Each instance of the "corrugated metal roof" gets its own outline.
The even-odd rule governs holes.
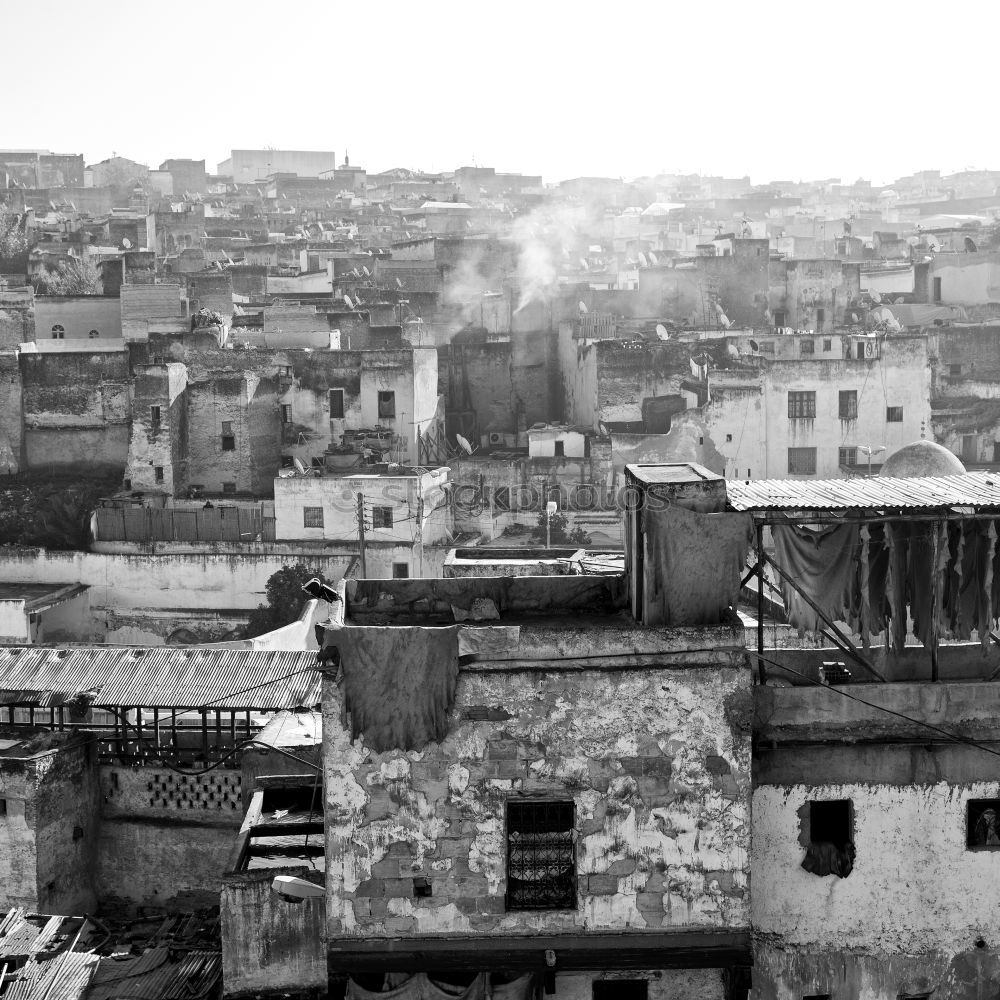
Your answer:
[[[4,1000],[78,1000],[83,994],[100,961],[100,957],[94,953],[64,952],[54,958],[41,961],[32,958],[16,973],[16,977],[10,982],[4,995]]]
[[[125,996],[133,1000],[176,1000],[181,997],[189,1000],[215,993],[221,980],[222,968],[221,953],[209,951],[194,951],[179,953],[176,960],[171,961],[168,948],[149,950],[140,957],[119,961],[103,958],[86,994],[87,1000],[113,1000]]]
[[[0,647],[0,702],[11,702],[14,691],[22,704],[33,703],[43,707],[62,704],[79,693],[93,691],[95,706],[140,706],[148,708],[188,708],[208,707],[268,710],[317,706],[321,699],[321,678],[315,667],[315,653],[306,651],[186,648],[88,647],[58,649],[31,647]]]
[[[982,508],[1000,507],[1000,474],[984,472],[972,472],[961,475],[938,477],[889,478],[858,478],[835,480],[775,480],[727,481],[727,494],[730,507],[740,511],[761,511],[773,509],[817,510],[878,509],[937,509],[958,506]]]

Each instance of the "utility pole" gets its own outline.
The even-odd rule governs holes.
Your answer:
[[[422,533],[423,523],[424,501],[421,487],[418,485],[418,493],[416,507],[416,535],[418,546],[418,576],[423,578],[423,535]],[[420,479],[418,476],[418,483],[419,485]]]
[[[359,542],[359,550],[361,573],[361,579],[367,579],[365,541],[365,521],[364,494],[360,492],[357,495],[357,511]]]

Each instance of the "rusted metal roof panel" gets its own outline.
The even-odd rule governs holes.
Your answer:
[[[938,509],[954,507],[1000,508],[1000,475],[987,472],[972,472],[961,475],[938,477],[891,478],[857,478],[837,480],[775,480],[727,481],[727,495],[730,506],[737,511],[764,511],[772,509],[814,510],[825,511],[848,510]]]
[[[235,649],[189,648],[88,647],[57,649],[30,647],[0,647],[0,703],[12,703],[15,692],[20,704],[32,702],[43,707],[62,704],[83,692],[93,692],[92,703],[97,706],[139,706],[151,708],[197,708],[202,707],[270,710],[317,706],[321,699],[321,682],[313,652]]]

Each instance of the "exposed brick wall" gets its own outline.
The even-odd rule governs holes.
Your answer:
[[[748,924],[749,764],[749,673],[743,669],[692,667],[683,669],[649,668],[617,671],[462,673],[446,739],[417,753],[375,753],[350,739],[342,724],[342,694],[335,682],[325,682],[324,721],[327,871],[336,873],[329,896],[330,936],[532,932],[660,928],[690,925],[734,927]],[[571,800],[576,808],[578,897],[574,910],[505,912],[505,804],[510,796]],[[414,897],[414,877],[428,879],[431,897]]]

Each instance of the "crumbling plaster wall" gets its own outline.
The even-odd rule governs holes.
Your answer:
[[[743,927],[748,923],[749,747],[744,715],[749,703],[748,672],[730,667],[693,667],[682,669],[462,672],[446,739],[419,752],[374,753],[344,731],[340,687],[327,680],[324,691],[325,781],[329,936],[469,933],[490,934],[680,927]],[[505,801],[513,795],[574,800],[577,818],[578,907],[571,911],[505,912]],[[413,898],[413,876],[429,878],[433,896]]]

